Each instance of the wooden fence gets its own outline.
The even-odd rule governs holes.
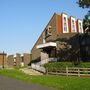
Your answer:
[[[46,69],[46,73],[48,74],[55,75],[59,75],[72,76],[80,76],[78,77],[83,76],[90,77],[90,68],[71,68],[67,67],[64,69],[54,69],[56,68],[50,69]]]

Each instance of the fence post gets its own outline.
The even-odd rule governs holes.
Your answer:
[[[66,74],[68,77],[68,67],[66,65]]]
[[[80,77],[80,69],[78,67],[78,77]]]

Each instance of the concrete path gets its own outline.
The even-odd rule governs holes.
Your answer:
[[[20,70],[29,75],[43,75],[43,74],[39,72],[29,68],[24,68],[20,69]]]
[[[43,86],[37,85],[26,83],[22,81],[10,78],[6,77],[0,76],[0,90],[53,90],[55,89],[48,88]]]

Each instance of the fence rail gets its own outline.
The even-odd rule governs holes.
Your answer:
[[[59,75],[72,76],[80,76],[78,77],[83,76],[89,76],[90,78],[90,68],[71,68],[67,67],[64,69],[54,69],[56,68],[49,69],[47,68],[46,70],[47,74],[55,75]]]

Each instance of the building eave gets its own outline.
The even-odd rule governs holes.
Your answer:
[[[36,46],[37,49],[41,49],[47,47],[56,47],[58,45],[54,42],[47,42],[49,43],[40,44]]]

